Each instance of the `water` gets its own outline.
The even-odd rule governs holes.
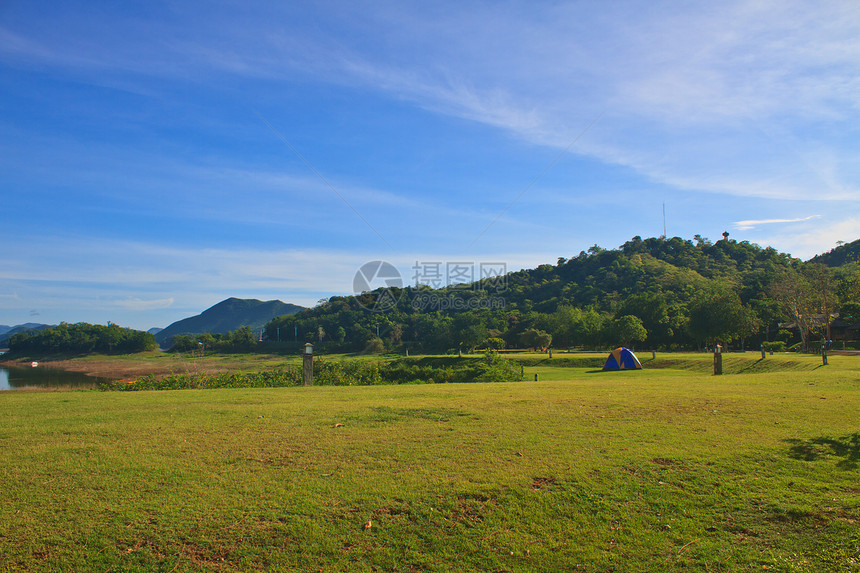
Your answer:
[[[41,388],[56,388],[91,389],[97,387],[97,383],[106,379],[93,377],[80,373],[48,368],[40,366],[35,368],[31,367],[11,367],[5,366],[0,368],[0,391],[13,390],[30,387]]]

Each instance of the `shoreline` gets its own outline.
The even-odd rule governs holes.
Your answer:
[[[213,355],[191,357],[181,354],[146,353],[132,356],[127,355],[109,356],[55,357],[4,359],[0,355],[0,366],[19,368],[29,368],[32,361],[37,360],[40,368],[58,369],[101,378],[116,379],[137,378],[149,375],[164,376],[176,373],[199,374],[214,374],[231,371],[250,371],[270,369],[277,363],[287,362],[284,358],[270,355],[248,355],[235,358],[239,355]]]
[[[170,374],[174,369],[144,364],[123,363],[119,361],[104,360],[82,361],[65,359],[59,360],[43,359],[38,361],[38,368],[48,368],[80,373],[93,377],[115,379],[146,376],[150,374],[161,375]],[[4,366],[16,368],[30,368],[32,360],[20,359],[18,360],[0,360],[0,366]]]

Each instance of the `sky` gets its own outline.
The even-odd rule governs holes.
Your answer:
[[[751,241],[804,259],[860,237],[860,2],[847,1],[604,2],[568,1],[448,2],[57,2],[2,0],[0,15],[0,324],[90,322],[149,329],[191,316],[230,296],[315,305],[320,298],[352,294],[356,271],[369,261],[388,261],[400,271],[404,284],[415,284],[428,263],[502,264],[509,271],[555,262],[592,247],[616,248],[634,236],[651,237],[695,235]]]

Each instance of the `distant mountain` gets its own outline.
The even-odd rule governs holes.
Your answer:
[[[33,323],[26,323],[21,325],[17,325],[13,327],[8,327],[8,329],[0,335],[0,347],[6,347],[10,338],[16,334],[33,330],[41,330],[52,327],[52,325]]]
[[[827,253],[818,255],[812,258],[809,262],[820,263],[830,267],[838,267],[853,262],[860,262],[860,238],[858,240],[838,246]]]
[[[224,333],[237,330],[243,326],[248,326],[255,330],[262,329],[269,321],[278,316],[297,313],[305,308],[303,307],[283,302],[279,300],[262,301],[255,299],[247,299],[229,298],[215,305],[196,316],[190,317],[173,323],[156,334],[156,341],[162,346],[168,346],[172,337],[178,334]]]
[[[159,327],[153,327],[146,331],[151,334],[156,335],[164,329]]]
[[[0,335],[4,334],[13,328],[12,326],[4,325],[0,325]]]

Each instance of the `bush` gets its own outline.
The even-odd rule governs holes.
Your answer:
[[[476,369],[477,373],[474,381],[515,381],[521,379],[521,370],[511,361],[500,356],[497,352],[491,351],[487,351]]]
[[[364,351],[369,354],[382,354],[385,350],[384,343],[381,338],[377,337],[371,337],[367,342],[365,346]]]
[[[762,345],[763,349],[767,352],[784,352],[786,349],[786,345],[785,341],[779,340],[778,341],[768,342],[763,342]]]
[[[513,362],[500,356],[495,352],[488,350],[480,360],[470,359],[459,361],[454,365],[434,364],[422,364],[412,359],[403,359],[390,362],[330,361],[319,358],[314,361],[314,384],[335,386],[419,383],[434,383],[515,381],[521,379],[520,368]],[[302,384],[302,369],[298,366],[292,366],[268,372],[204,374],[173,374],[159,378],[151,375],[132,381],[113,381],[99,386],[103,390],[168,390],[222,388],[257,388],[298,386]]]

